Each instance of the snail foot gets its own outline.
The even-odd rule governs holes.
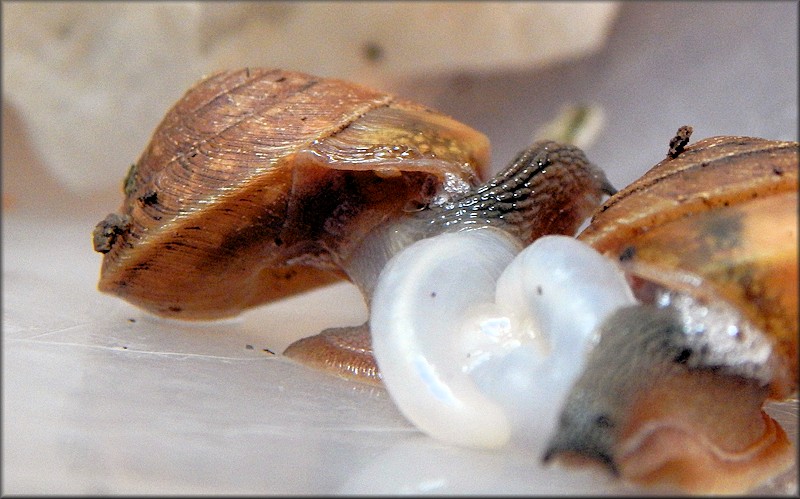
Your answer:
[[[314,336],[303,338],[291,344],[284,352],[285,356],[304,365],[347,379],[382,387],[381,377],[373,355],[370,333],[369,324],[365,323],[359,326],[332,328],[326,329]]]

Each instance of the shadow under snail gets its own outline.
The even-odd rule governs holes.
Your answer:
[[[575,454],[595,459],[626,479],[646,483],[672,483],[691,491],[747,490],[790,465],[792,449],[781,429],[760,410],[764,400],[793,394],[797,385],[796,249],[797,143],[720,136],[685,147],[688,135],[671,145],[669,157],[634,184],[616,194],[603,173],[575,146],[541,140],[519,154],[506,168],[487,181],[488,141],[484,135],[429,108],[357,85],[288,71],[251,68],[217,73],[197,83],[170,109],[124,181],[124,204],[94,228],[94,248],[104,254],[99,287],[157,315],[188,320],[226,318],[253,307],[344,278],[362,290],[371,312],[367,325],[332,329],[289,346],[287,357],[360,381],[384,385],[404,415],[427,434],[462,446],[497,447],[520,440],[547,459]],[[729,424],[703,418],[708,405]],[[571,237],[594,212],[593,223],[577,238]],[[763,230],[765,217],[778,224],[778,232]],[[674,452],[676,442],[688,451]]]

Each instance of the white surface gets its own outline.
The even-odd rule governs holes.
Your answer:
[[[135,308],[95,290],[101,256],[91,251],[91,228],[120,202],[117,192],[77,200],[48,178],[24,137],[11,140],[4,125],[3,160],[3,454],[2,493],[208,493],[245,494],[420,493],[522,493],[642,493],[588,470],[539,469],[536,458],[519,448],[486,453],[445,446],[416,432],[399,414],[383,390],[364,388],[304,369],[261,350],[280,351],[294,338],[314,333],[323,327],[357,324],[367,316],[362,301],[351,287],[334,287],[256,310],[236,321],[189,325],[149,318]],[[720,134],[738,134],[797,140],[797,3],[626,3],[608,49],[585,60],[536,72],[432,78],[409,83],[402,95],[429,103],[486,132],[492,140],[497,164],[505,163],[565,102],[592,101],[604,107],[607,126],[587,153],[620,188],[665,156],[668,140],[680,124],[693,124],[696,138]],[[796,468],[760,492],[797,494]],[[797,436],[797,401],[779,407],[782,421],[794,440]],[[134,157],[120,157],[120,179]],[[14,111],[4,107],[4,124],[14,123]]]

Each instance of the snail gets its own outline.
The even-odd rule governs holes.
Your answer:
[[[224,318],[261,304],[345,278],[358,285],[369,303],[379,272],[391,256],[414,241],[438,233],[485,226],[525,244],[546,233],[572,233],[613,189],[601,170],[589,162],[578,148],[541,140],[524,151],[493,179],[487,180],[489,145],[486,136],[432,109],[352,83],[281,70],[248,68],[217,73],[198,82],[168,111],[138,161],[132,165],[123,183],[124,201],[120,209],[100,222],[94,230],[94,248],[104,254],[98,287],[159,316],[191,320]],[[369,328],[334,329],[291,346],[285,354],[306,363],[326,367],[342,375],[378,383],[379,375],[370,352]]]
[[[784,470],[794,462],[794,452],[782,428],[761,409],[766,399],[781,400],[797,392],[798,374],[798,143],[745,137],[722,136],[701,140],[656,165],[636,182],[609,198],[578,238],[622,265],[642,305],[621,309],[600,327],[599,341],[565,403],[558,429],[549,445],[548,458],[561,452],[610,457],[619,474],[639,483],[669,482],[686,490],[705,493],[735,493],[745,491]],[[615,394],[613,398],[596,396],[602,392]]]
[[[617,195],[603,173],[577,147],[541,140],[519,154],[506,169],[487,181],[488,141],[478,132],[426,107],[350,83],[285,71],[248,68],[218,73],[199,82],[168,112],[124,182],[124,204],[95,227],[94,248],[104,254],[99,287],[157,315],[192,320],[228,317],[263,303],[346,278],[360,288],[370,308],[369,322],[356,328],[333,328],[289,346],[286,356],[355,380],[383,384],[404,415],[426,433],[453,444],[496,448],[518,438],[548,460],[577,455],[600,461],[624,478],[649,483],[674,482],[688,490],[719,490],[724,476],[748,475],[734,485],[743,490],[785,467],[789,450],[785,435],[759,409],[766,396],[780,397],[796,389],[796,340],[762,326],[784,317],[768,303],[746,312],[752,292],[733,300],[712,283],[715,277],[689,265],[661,262],[657,256],[666,240],[646,239],[662,232],[669,243],[668,222],[688,222],[699,240],[708,226],[699,209],[760,196],[779,199],[797,179],[796,143],[786,144],[790,158],[756,173],[783,185],[731,183],[727,198],[695,188],[713,184],[713,178],[681,183],[692,172],[680,170],[664,182],[658,173],[678,164],[715,163],[696,155],[706,149],[723,152],[721,163],[745,163],[750,155],[726,137],[687,146],[683,137],[671,145],[668,161]],[[700,392],[697,380],[712,376],[722,410],[743,389],[749,404],[721,437],[723,441],[745,423],[751,443],[770,436],[776,442],[754,459],[744,456],[730,469],[706,463],[700,476],[691,470],[693,456],[670,456],[663,447],[640,445],[653,421],[681,421],[681,413],[665,403],[649,418],[639,417],[640,398],[664,393],[663,385],[680,394]],[[703,307],[748,339],[734,348],[684,344],[687,328],[704,324]],[[636,387],[602,371],[605,363],[632,379],[643,365],[647,374]],[[696,252],[695,258],[736,261],[726,252]],[[608,390],[619,389],[624,396],[607,412]],[[653,191],[669,202],[651,207],[643,199]],[[609,364],[619,344],[639,346]],[[577,238],[573,237],[583,221],[596,212],[591,225]],[[708,424],[692,434],[704,447]],[[764,252],[755,257],[767,269],[775,262]],[[663,366],[676,364],[689,374],[682,378]],[[770,277],[765,283],[787,286],[786,281]],[[736,210],[731,206],[718,210],[723,218]],[[783,321],[796,331],[796,317]]]
[[[747,491],[785,470],[795,459],[785,432],[761,408],[767,398],[780,400],[797,391],[797,143],[738,137],[711,137],[687,147],[685,143],[671,146],[669,157],[631,185],[609,198],[578,237],[544,235],[522,250],[505,240],[480,231],[445,234],[415,243],[390,260],[376,290],[371,316],[375,354],[389,392],[407,417],[427,433],[459,445],[494,448],[515,441],[549,461],[596,461],[627,481],[668,486],[695,493],[731,493]],[[448,270],[453,264],[471,270],[454,275]]]

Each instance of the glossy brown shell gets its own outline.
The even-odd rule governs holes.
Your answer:
[[[697,141],[674,158],[665,159],[632,184],[607,200],[579,238],[622,263],[633,276],[692,296],[705,303],[723,299],[760,330],[766,333],[774,344],[776,356],[788,371],[780,378],[773,380],[778,397],[796,389],[798,376],[798,271],[797,267],[798,143],[746,137],[720,136]]]
[[[95,246],[107,251],[102,264],[99,290],[117,295],[155,314],[187,319],[208,319],[234,315],[245,309],[345,277],[337,264],[373,227],[444,194],[482,182],[489,158],[489,142],[482,134],[446,116],[409,101],[340,80],[318,78],[295,72],[251,68],[217,73],[196,84],[170,109],[125,181],[125,199],[114,220],[125,219],[124,230],[109,222],[95,233]]]
[[[798,143],[737,136],[717,136],[694,142],[675,158],[667,158],[656,165],[636,181],[609,198],[593,217],[590,224],[578,237],[603,253],[618,255],[640,235],[664,223],[714,208],[724,207],[758,197],[765,197],[777,192],[797,191]]]

